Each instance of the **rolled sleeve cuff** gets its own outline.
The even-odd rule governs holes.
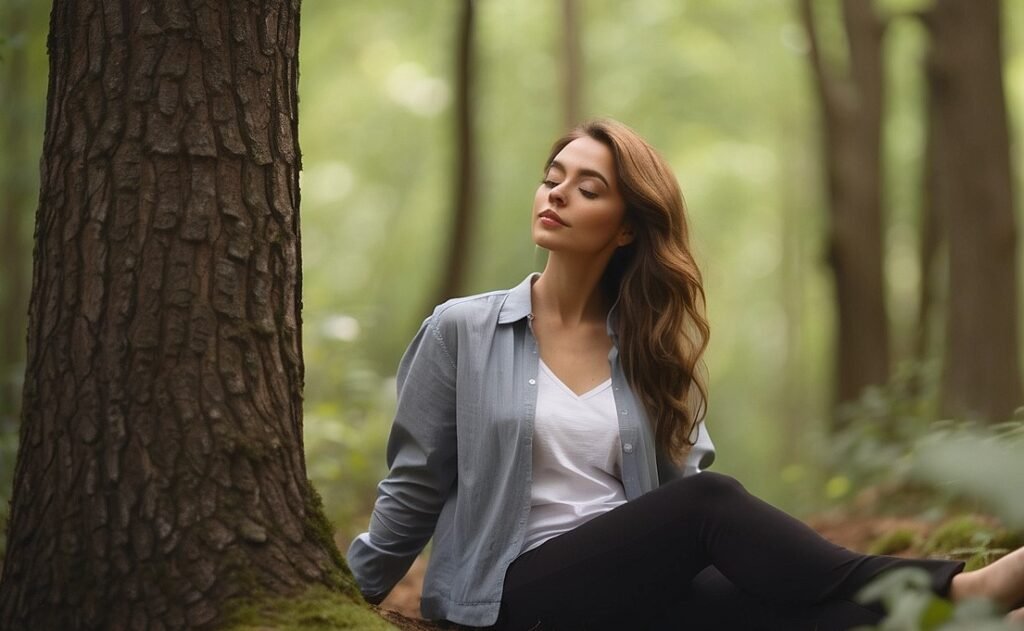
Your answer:
[[[416,555],[394,554],[374,544],[369,533],[362,533],[352,541],[347,553],[347,561],[362,595],[370,603],[377,604],[387,596],[395,584],[404,576]]]

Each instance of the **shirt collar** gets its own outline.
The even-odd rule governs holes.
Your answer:
[[[505,324],[518,321],[532,314],[532,296],[531,291],[533,282],[540,276],[540,272],[532,272],[523,281],[509,291],[499,313],[498,324]],[[617,340],[617,311],[618,299],[609,311],[606,321],[606,330],[611,339]]]
[[[531,290],[533,281],[541,275],[537,272],[532,272],[523,281],[509,291],[499,313],[498,324],[505,324],[517,321],[531,314],[532,310],[532,301]]]

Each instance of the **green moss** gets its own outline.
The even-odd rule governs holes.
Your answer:
[[[317,585],[293,597],[276,597],[240,605],[227,615],[225,623],[221,628],[227,631],[306,631],[351,629],[362,631],[392,631],[396,628],[371,610],[366,604],[348,595]]]
[[[999,549],[995,550],[982,550],[975,553],[965,560],[965,571],[971,571],[979,569],[988,565],[1009,552],[1005,549]]]
[[[887,555],[892,554],[906,550],[915,545],[917,538],[915,531],[907,529],[897,529],[879,537],[872,542],[869,548],[869,553],[877,555]]]
[[[311,482],[307,479],[305,497],[306,522],[305,527],[307,536],[321,546],[329,555],[332,561],[332,567],[328,569],[327,579],[330,585],[359,600],[361,596],[350,571],[334,540],[334,528],[324,511],[321,497]]]
[[[934,531],[922,548],[926,554],[951,554],[958,555],[984,553],[995,553],[1019,547],[1021,543],[1021,534],[988,524],[974,516],[968,515],[950,520]]]
[[[1024,537],[1021,532],[1017,532],[1003,529],[997,529],[989,543],[989,547],[1010,550],[1014,550],[1024,545]]]

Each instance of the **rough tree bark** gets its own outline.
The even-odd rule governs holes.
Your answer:
[[[837,362],[835,370],[834,403],[855,400],[866,386],[887,383],[889,375],[889,340],[885,301],[883,266],[883,215],[881,189],[881,132],[883,93],[882,43],[885,27],[870,3],[859,0],[842,0],[843,21],[848,45],[848,66],[845,75],[830,67],[824,58],[816,28],[812,0],[800,0],[800,12],[810,43],[810,55],[823,115],[823,132],[830,210],[828,261],[834,274],[837,311]]]
[[[938,0],[924,18],[932,39],[927,65],[934,124],[944,146],[937,153],[932,176],[948,228],[949,274],[946,343],[940,405],[943,415],[1000,421],[1009,419],[1015,407],[1024,403],[1018,354],[1017,253],[1017,230],[1014,211],[1008,124],[1002,73],[1000,3],[996,0]]]
[[[298,0],[224,2],[55,0],[50,27],[50,69],[21,434],[9,531],[9,550],[0,581],[0,627],[7,629],[176,629],[208,627],[221,621],[228,599],[260,593],[286,594],[315,583],[341,591],[351,586],[306,473],[302,447],[299,216],[297,121]]]
[[[427,311],[432,310],[433,306],[459,294],[464,280],[466,265],[469,255],[469,243],[475,216],[476,160],[472,110],[473,90],[473,68],[474,64],[473,41],[475,0],[462,0],[456,35],[455,81],[455,111],[454,116],[456,157],[452,180],[454,195],[453,213],[450,225],[446,256],[439,289]]]

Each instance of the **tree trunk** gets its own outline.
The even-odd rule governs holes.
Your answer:
[[[810,0],[801,0],[801,13],[809,38],[812,62],[823,113],[823,130],[830,210],[828,260],[834,274],[837,310],[837,357],[834,402],[838,404],[856,399],[868,385],[887,383],[889,375],[889,347],[883,271],[883,227],[881,191],[881,130],[883,97],[882,42],[885,27],[868,3],[858,0],[842,0],[843,18],[848,44],[848,68],[844,77],[828,67],[821,50]]]
[[[1017,263],[1016,259],[1017,231],[1014,212],[1008,125],[1002,74],[999,0],[938,0],[925,19],[933,41],[928,62],[930,91],[934,101],[934,121],[945,144],[934,166],[948,229],[949,257],[949,292],[945,355],[940,406],[943,415],[1000,421],[1009,419],[1015,407],[1024,403],[1018,355]]]
[[[937,124],[936,96],[933,92],[934,82],[929,81],[929,93],[927,97],[927,128],[924,154],[923,189],[920,224],[919,268],[920,274],[917,325],[914,335],[913,356],[919,367],[924,367],[934,355],[933,333],[935,320],[941,306],[946,303],[941,289],[945,278],[945,270],[938,265],[942,246],[946,238],[945,217],[948,213],[943,204],[948,201],[943,194],[944,181],[940,175],[938,167],[947,151],[948,141],[944,136],[942,127]],[[911,386],[916,394],[923,395],[927,389],[925,372],[917,372]]]
[[[222,621],[228,599],[263,593],[285,594],[310,584],[350,587],[315,494],[307,480],[302,445],[302,383],[297,106],[298,1],[204,3],[56,0],[49,29],[50,77],[36,235],[22,424],[6,559],[0,584],[0,627],[7,629],[176,629],[208,627]]]
[[[455,169],[453,175],[454,204],[445,263],[442,273],[439,291],[431,307],[459,294],[463,284],[469,252],[469,242],[475,215],[476,160],[472,110],[473,86],[473,39],[475,0],[463,0],[456,37],[455,123]]]
[[[580,41],[579,12],[579,5],[578,0],[562,0],[563,22],[562,52],[564,119],[564,126],[566,130],[570,129],[579,124],[581,115],[582,57]]]

